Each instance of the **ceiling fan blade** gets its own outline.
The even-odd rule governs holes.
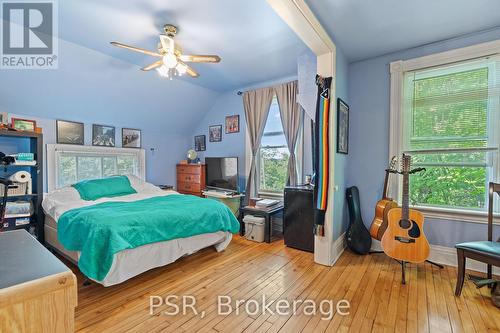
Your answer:
[[[142,68],[140,69],[144,71],[149,71],[153,69],[157,68],[163,65],[163,60],[159,60],[149,65]]]
[[[162,57],[162,55],[156,52],[155,52],[140,48],[127,45],[122,43],[116,42],[109,42],[113,45],[118,47],[127,49],[133,51],[145,54],[156,57]]]
[[[198,73],[192,68],[189,65],[185,64],[182,60],[178,60],[179,63],[185,66],[186,66],[186,73],[190,76],[194,78],[195,78],[199,77],[199,73]]]
[[[215,55],[182,55],[179,57],[182,61],[187,62],[193,62],[212,63],[216,63],[220,62],[221,58],[219,56]]]

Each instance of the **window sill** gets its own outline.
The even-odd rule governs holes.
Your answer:
[[[258,197],[262,198],[277,199],[282,200],[283,198],[283,192],[259,192],[258,195]]]
[[[474,223],[487,224],[487,212],[454,209],[442,208],[423,206],[412,206],[411,208],[422,212],[425,218],[439,219],[448,220],[459,222]],[[494,213],[493,225],[494,224],[500,225],[500,214]]]

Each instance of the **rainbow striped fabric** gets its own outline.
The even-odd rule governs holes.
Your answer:
[[[315,170],[315,220],[314,233],[318,236],[324,236],[324,226],[325,212],[327,207],[329,174],[329,122],[330,100],[330,89],[332,77],[323,78],[317,74],[316,81],[318,89],[315,123],[314,172]]]

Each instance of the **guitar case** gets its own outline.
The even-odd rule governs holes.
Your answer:
[[[346,194],[348,205],[350,221],[348,229],[346,233],[347,245],[349,249],[358,254],[366,254],[370,251],[372,240],[370,233],[363,223],[360,210],[359,193],[357,186],[353,186],[346,190]]]

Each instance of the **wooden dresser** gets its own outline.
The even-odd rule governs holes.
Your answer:
[[[0,232],[0,332],[44,332],[65,333],[74,332],[74,311],[77,304],[77,293],[76,278],[72,271],[68,268],[25,230]]]
[[[177,174],[177,192],[184,194],[189,194],[193,195],[202,196],[202,192],[206,186],[206,171],[205,164],[178,164],[176,168]]]

